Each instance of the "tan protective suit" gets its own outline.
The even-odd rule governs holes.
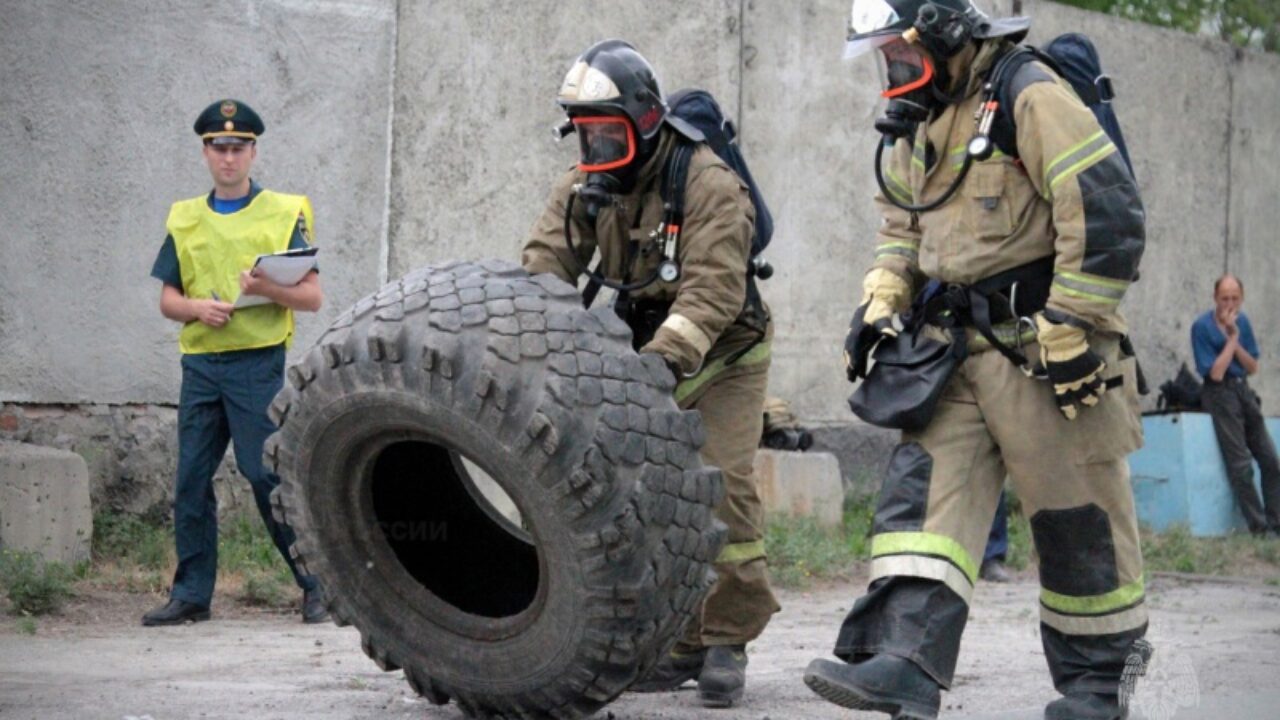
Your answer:
[[[949,688],[978,568],[1006,473],[1029,516],[1040,560],[1042,640],[1057,688],[1114,694],[1131,645],[1146,629],[1142,562],[1126,455],[1141,445],[1134,359],[1119,351],[1125,323],[1117,307],[1134,276],[1144,245],[1144,217],[1136,186],[1117,149],[1067,83],[1036,61],[1021,68],[1011,79],[1018,159],[1000,154],[975,164],[952,199],[933,212],[909,213],[877,196],[883,215],[874,265],[906,278],[918,292],[925,277],[967,285],[1039,259],[1053,257],[1053,277],[1047,308],[1088,329],[1091,349],[1104,360],[1112,388],[1070,422],[1057,409],[1051,384],[1027,376],[968,327],[970,354],[946,386],[936,414],[923,432],[904,434],[891,459],[875,519],[870,590],[851,610],[837,642],[836,654],[849,660],[885,652],[913,660],[945,687]],[[920,204],[939,197],[959,174],[979,103],[981,76],[1004,45],[989,41],[977,55],[960,59],[971,94],[919,128],[915,140],[899,139],[883,170],[888,190],[903,204]],[[1027,357],[1038,358],[1034,327],[1007,322],[997,327],[997,338],[1012,345],[1021,333]],[[1019,316],[1039,309],[1018,307]]]
[[[683,274],[674,284],[658,281],[630,295],[635,300],[670,302],[670,309],[650,342],[639,350],[660,354],[684,374],[674,394],[681,407],[700,411],[706,433],[703,460],[722,469],[726,493],[716,515],[730,528],[728,540],[715,565],[719,579],[706,599],[700,622],[691,622],[679,649],[684,652],[707,646],[744,644],[757,637],[779,607],[769,585],[763,537],[763,511],[753,470],[754,455],[761,435],[772,326],[767,317],[756,319],[746,308],[748,266],[755,214],[746,186],[707,146],[700,146],[692,156],[687,176],[684,226],[677,253]],[[573,186],[586,180],[582,172],[572,169],[558,181],[522,252],[522,264],[531,273],[552,273],[574,284],[598,249],[604,277],[629,282],[649,277],[662,261],[660,249],[651,234],[662,223],[661,173],[678,139],[672,130],[664,127],[657,150],[640,171],[633,190],[616,205],[602,208],[592,228],[582,202],[574,202],[572,224],[575,259],[564,238],[565,211]]]

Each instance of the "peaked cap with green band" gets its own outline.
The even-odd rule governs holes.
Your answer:
[[[203,140],[217,144],[231,144],[253,142],[265,131],[265,125],[257,113],[245,103],[230,98],[214,102],[202,111],[195,121],[193,129]]]

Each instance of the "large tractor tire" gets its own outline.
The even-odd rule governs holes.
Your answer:
[[[679,411],[671,395],[676,381],[661,359],[637,355],[630,346],[630,329],[608,310],[584,310],[576,289],[550,275],[531,276],[514,264],[493,261],[427,267],[387,285],[340,317],[299,364],[292,366],[269,414],[281,429],[266,442],[267,463],[283,480],[272,499],[276,514],[296,532],[295,557],[322,582],[335,621],[358,628],[365,652],[385,670],[403,669],[413,689],[437,705],[453,700],[468,716],[583,718],[615,698],[666,654],[713,579],[710,568],[726,533],[711,511],[722,492],[719,472],[700,463],[703,434],[698,413]],[[515,505],[518,521],[497,512],[478,485],[486,473]]]

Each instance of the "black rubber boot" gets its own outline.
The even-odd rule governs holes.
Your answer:
[[[1125,720],[1129,716],[1127,699],[1133,696],[1136,685],[1145,674],[1155,652],[1154,646],[1141,636],[1145,629],[1109,636],[1065,636],[1042,625],[1042,635],[1056,686],[1063,695],[1045,707],[1045,720]]]
[[[1128,717],[1127,709],[1120,706],[1117,696],[1091,693],[1070,693],[1046,705],[1045,720],[1124,720]]]
[[[728,708],[742,699],[745,686],[745,671],[748,661],[745,651],[745,644],[731,646],[714,646],[708,649],[702,670],[698,677],[698,695],[704,707],[713,708]]]
[[[701,672],[706,654],[706,649],[690,653],[680,653],[673,650],[653,667],[646,675],[631,686],[628,691],[645,693],[674,691],[688,681],[696,679]]]
[[[175,599],[171,599],[166,605],[152,610],[143,616],[142,621],[143,626],[162,626],[183,624],[189,622],[198,622],[210,619],[211,615],[209,608],[184,601]]]
[[[856,664],[820,659],[813,660],[806,670],[804,680],[811,690],[826,700],[850,709],[876,711],[890,714],[894,720],[936,720],[940,704],[940,687],[931,677],[911,661],[893,655],[881,654]]]
[[[330,617],[322,590],[318,587],[304,592],[302,607],[303,622],[307,624],[316,624],[329,621]]]

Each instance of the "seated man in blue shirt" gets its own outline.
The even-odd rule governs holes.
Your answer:
[[[1192,326],[1191,337],[1197,369],[1205,381],[1201,405],[1211,415],[1232,488],[1251,533],[1260,536],[1280,536],[1280,464],[1273,441],[1266,428],[1258,396],[1249,388],[1246,377],[1257,372],[1259,351],[1249,320],[1240,309],[1243,301],[1243,284],[1235,277],[1227,273],[1217,280],[1214,287],[1215,308],[1201,315]],[[1253,485],[1253,459],[1259,463],[1265,508]]]

